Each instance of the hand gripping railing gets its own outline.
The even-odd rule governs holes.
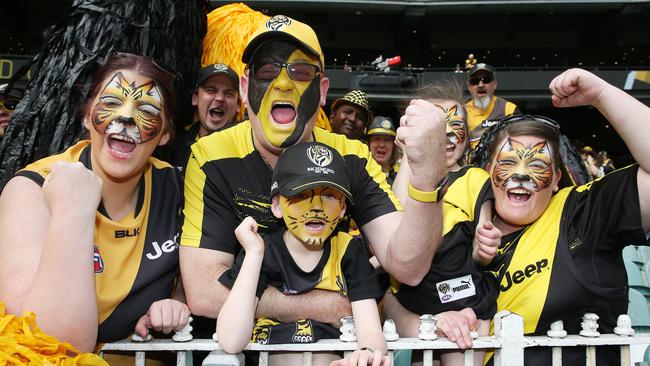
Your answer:
[[[474,338],[472,349],[464,351],[465,365],[469,366],[473,365],[473,351],[479,349],[494,350],[494,366],[524,366],[524,348],[537,346],[553,347],[553,366],[562,366],[561,347],[586,346],[585,358],[587,366],[596,366],[596,346],[621,345],[621,365],[630,366],[630,344],[650,344],[650,333],[630,335],[627,327],[617,327],[616,334],[600,334],[596,331],[597,323],[586,314],[583,323],[583,330],[580,335],[567,335],[556,322],[548,333],[552,336],[524,336],[523,319],[518,315],[505,310],[495,315],[494,336]],[[170,351],[177,352],[177,366],[186,366],[186,351],[211,351],[210,355],[202,362],[206,366],[228,365],[239,366],[243,365],[243,354],[233,355],[224,353],[217,342],[211,339],[197,339],[181,342],[170,339],[155,339],[144,342],[135,342],[129,339],[105,344],[100,351],[100,356],[106,351],[120,351],[135,352],[135,366],[144,366],[146,352],[155,351]],[[311,366],[313,352],[328,351],[349,353],[357,349],[357,342],[343,342],[339,340],[329,339],[314,343],[304,344],[263,345],[250,343],[245,349],[249,351],[259,351],[259,365],[264,366],[268,364],[269,353],[278,352],[303,352],[304,366]],[[419,338],[402,338],[387,343],[391,359],[395,350],[407,349],[423,351],[423,365],[432,366],[434,350],[458,350],[457,345],[443,337],[432,340],[423,340]]]

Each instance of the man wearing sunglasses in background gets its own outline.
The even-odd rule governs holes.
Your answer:
[[[4,137],[5,132],[10,122],[12,115],[23,96],[24,88],[20,88],[17,83],[11,86],[8,84],[0,84],[0,140]]]
[[[475,149],[484,131],[495,123],[507,116],[514,114],[521,114],[521,112],[515,104],[504,99],[495,96],[494,93],[497,86],[496,72],[493,67],[484,63],[477,64],[469,71],[467,85],[469,91],[471,95],[471,100],[465,104],[468,114],[468,127],[470,138],[471,151]]]
[[[325,104],[329,80],[324,74],[324,57],[315,32],[307,25],[285,16],[278,15],[271,18],[253,34],[243,53],[243,62],[248,65],[240,80],[242,101],[246,104],[249,120],[202,138],[193,145],[185,177],[185,216],[180,245],[181,272],[188,304],[194,314],[216,318],[229,292],[217,279],[230,267],[241,248],[233,231],[245,217],[253,217],[257,223],[257,231],[263,235],[274,232],[284,227],[284,222],[272,216],[270,195],[273,169],[280,155],[285,148],[304,141],[317,141],[335,148],[345,159],[354,201],[348,205],[351,215],[371,244],[374,253],[385,270],[401,281],[416,284],[425,275],[441,236],[441,211],[437,193],[441,182],[445,176],[444,145],[429,143],[445,136],[444,114],[432,104],[419,100],[413,101],[407,109],[397,136],[407,153],[412,173],[409,185],[410,196],[400,205],[386,182],[386,175],[372,158],[366,145],[314,126],[319,107]],[[350,304],[345,298],[331,291],[313,290],[306,294],[287,296],[270,287],[264,293],[257,307],[258,315],[284,322],[302,318],[314,319],[324,323],[337,324],[341,316],[351,314]],[[308,157],[326,173],[332,157],[320,151],[314,151]],[[317,231],[320,224],[310,218],[297,218],[305,232]]]

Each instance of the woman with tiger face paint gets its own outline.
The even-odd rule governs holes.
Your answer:
[[[477,153],[477,160],[489,161],[486,167],[495,201],[494,223],[504,234],[501,244],[488,268],[496,274],[499,286],[497,311],[508,310],[524,317],[524,334],[529,335],[545,335],[552,323],[561,319],[568,334],[578,334],[583,314],[588,312],[599,315],[599,333],[613,333],[618,315],[627,313],[628,289],[626,271],[622,255],[623,246],[648,244],[644,233],[650,231],[650,150],[648,143],[650,132],[646,127],[650,114],[650,109],[624,92],[585,70],[571,69],[556,77],[550,84],[553,104],[557,107],[568,107],[592,105],[604,114],[625,142],[638,163],[618,170],[600,179],[583,185],[562,187],[563,163],[559,148],[560,136],[558,123],[542,116],[510,116],[484,134]],[[524,351],[525,365],[547,365],[552,363],[551,349],[532,347]],[[597,347],[596,365],[620,364],[620,350],[616,347]],[[563,347],[562,358],[565,364],[585,363],[585,347]]]
[[[187,323],[189,308],[183,302],[172,298],[178,266],[178,252],[170,249],[179,236],[180,178],[178,172],[169,165],[151,157],[153,149],[169,141],[175,107],[174,75],[163,69],[151,59],[136,55],[119,53],[109,57],[94,79],[89,99],[84,109],[83,121],[90,133],[90,141],[82,141],[60,154],[37,161],[17,173],[6,186],[0,198],[0,226],[5,234],[0,242],[3,267],[0,271],[0,299],[6,303],[9,313],[20,314],[24,311],[36,311],[39,327],[84,351],[93,351],[96,342],[109,342],[129,336],[134,331],[144,337],[151,328],[168,334],[172,329],[181,330]]]

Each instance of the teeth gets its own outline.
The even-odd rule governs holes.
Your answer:
[[[508,192],[515,194],[521,194],[530,195],[530,192],[524,189],[512,189]]]
[[[293,105],[291,103],[285,102],[274,102],[273,105],[273,107],[289,107],[293,108]]]
[[[118,140],[130,143],[135,143],[135,141],[131,138],[124,135],[118,134],[110,136],[113,139]]]

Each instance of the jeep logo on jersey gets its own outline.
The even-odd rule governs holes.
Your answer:
[[[324,167],[328,165],[332,162],[333,158],[332,151],[327,148],[323,146],[310,146],[307,151],[307,155],[310,161],[320,167]]]
[[[162,243],[162,245],[155,241],[152,242],[151,245],[153,249],[153,252],[147,253],[146,256],[148,259],[153,260],[157,259],[161,257],[163,253],[170,253],[177,249],[178,245],[177,241],[179,234],[177,233],[174,238],[166,241]]]
[[[272,31],[277,31],[281,30],[285,27],[289,26],[292,23],[291,19],[286,16],[282,15],[276,15],[268,20],[265,24],[266,28]]]
[[[94,261],[94,272],[97,273],[102,273],[104,269],[104,262],[99,252],[98,246],[94,246],[93,263]]]
[[[523,270],[516,270],[511,275],[510,271],[506,271],[500,286],[500,290],[504,292],[508,290],[515,284],[519,284],[528,278],[530,278],[534,275],[542,272],[542,269],[548,269],[548,259],[542,259],[542,260],[526,265]],[[505,284],[503,283],[505,280]]]

